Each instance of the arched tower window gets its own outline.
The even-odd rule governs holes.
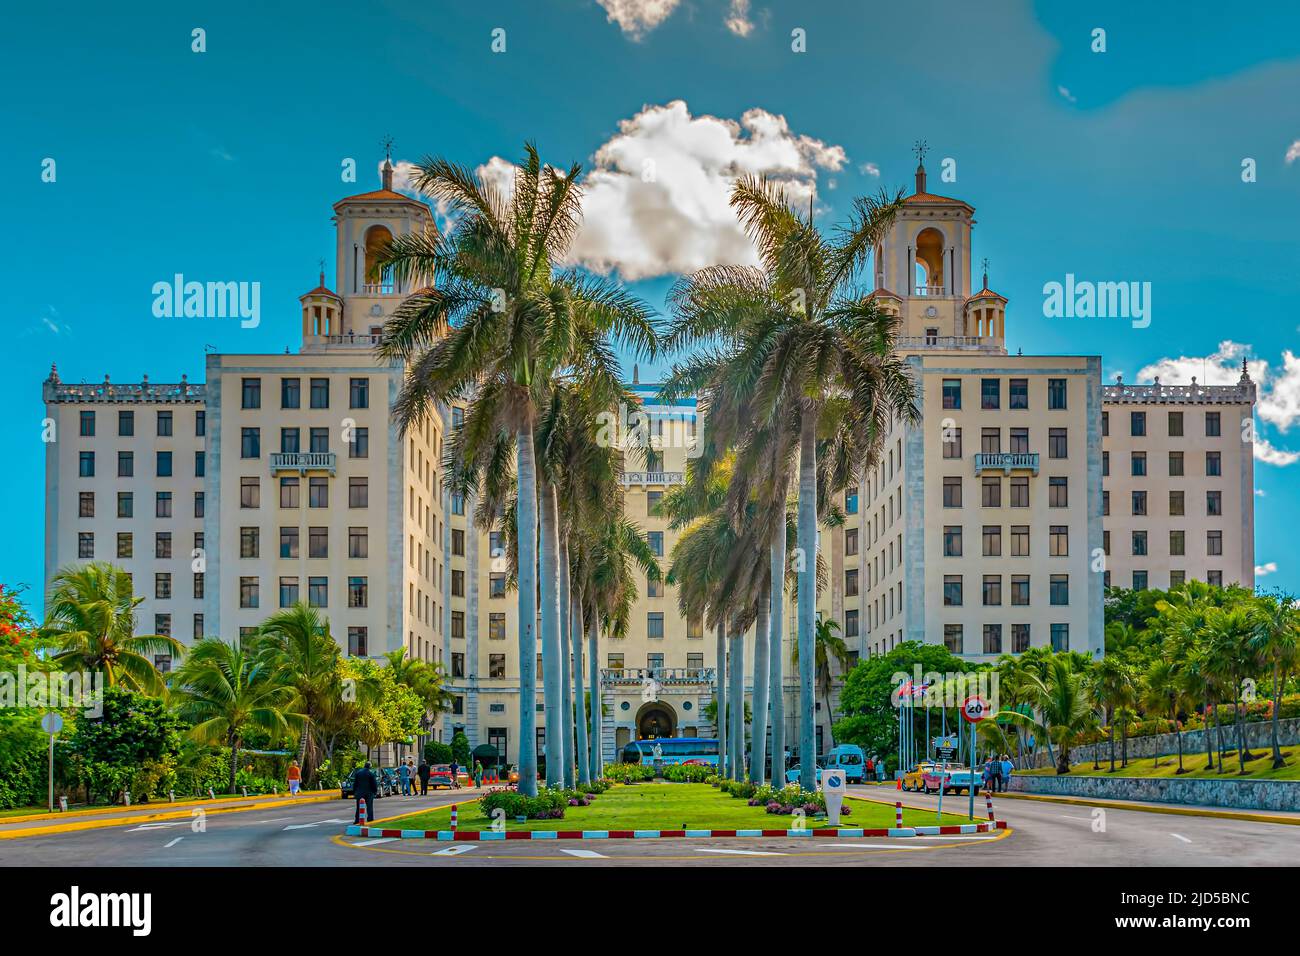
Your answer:
[[[944,256],[945,240],[942,232],[932,227],[927,227],[918,234],[916,240],[916,262],[917,270],[916,281],[919,294],[934,295],[946,294],[946,287],[944,269]]]
[[[365,232],[365,270],[363,276],[363,290],[366,295],[389,295],[395,292],[393,279],[381,276],[377,267],[379,254],[386,245],[392,241],[392,234],[388,228],[382,225],[373,225]]]

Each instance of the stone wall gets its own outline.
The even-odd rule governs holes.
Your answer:
[[[1128,741],[1128,755],[1130,760],[1177,754],[1177,738],[1174,733],[1165,734],[1133,738]],[[1252,749],[1271,748],[1272,721],[1243,723],[1247,746]],[[1104,740],[1100,744],[1078,747],[1071,751],[1071,763],[1092,762],[1095,745],[1099,761],[1108,764],[1110,751],[1109,742]],[[1279,738],[1283,747],[1300,743],[1300,717],[1279,720]],[[1183,749],[1185,755],[1205,754],[1204,730],[1183,732]],[[1221,725],[1222,746],[1235,749],[1237,738],[1235,725]],[[1044,747],[1037,755],[1034,767],[1053,766]],[[1122,751],[1122,742],[1117,733],[1115,745],[1117,763]],[[1210,732],[1211,741],[1216,740],[1212,726]]]
[[[1196,806],[1256,810],[1300,811],[1300,781],[1262,781],[1204,778],[1157,778],[1032,775],[1013,774],[1010,789],[1014,792],[1086,798],[1128,800]]]

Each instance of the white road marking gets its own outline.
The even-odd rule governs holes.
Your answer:
[[[391,842],[392,842],[398,838],[379,838],[355,843],[353,845],[357,847],[364,847]]]
[[[608,857],[595,851],[584,849],[562,849],[562,852],[577,858],[588,859],[607,859]]]
[[[164,848],[170,848],[180,842],[185,837],[177,837],[172,840],[166,844]]]
[[[1062,814],[1060,818],[1091,823],[1093,818],[1089,817],[1084,817]]]
[[[278,818],[273,818],[255,821],[256,824],[267,824],[279,822],[283,822],[284,820],[293,819],[292,817],[282,817]]]
[[[760,851],[736,849],[714,848],[695,848],[695,852],[720,854],[766,856],[787,855],[783,853],[772,851]]]
[[[174,822],[148,823],[137,826],[126,831],[127,832],[134,832],[185,825],[188,825],[189,821],[176,821]]]
[[[1169,835],[1183,842],[1190,844],[1194,842],[1189,839],[1179,834],[1175,833],[1170,833]]]
[[[331,818],[329,819],[316,821],[310,823],[290,825],[283,828],[283,831],[295,830],[316,827],[325,824],[341,824],[351,822],[343,819]]]
[[[432,852],[430,855],[435,855],[456,856],[470,851],[477,848],[477,844],[464,844],[453,846]]]

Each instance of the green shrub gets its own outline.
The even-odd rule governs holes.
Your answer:
[[[607,779],[617,783],[630,784],[653,779],[654,771],[652,767],[646,765],[618,763],[606,765],[604,772]]]
[[[451,745],[437,741],[428,741],[424,748],[424,759],[431,764],[450,764],[453,755]]]
[[[563,818],[569,799],[565,791],[559,788],[542,788],[536,797],[529,797],[514,790],[503,789],[491,791],[480,799],[479,804],[485,817],[491,817],[494,810],[499,808],[503,810],[507,822],[512,822],[521,815],[529,819],[554,819]]]
[[[701,783],[716,775],[716,769],[708,765],[692,764],[676,764],[663,767],[663,778],[672,782],[686,782]]]

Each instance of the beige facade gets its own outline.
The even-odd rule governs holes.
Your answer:
[[[514,763],[520,702],[516,594],[504,590],[508,568],[496,538],[475,522],[474,505],[441,489],[442,443],[462,411],[446,407],[403,436],[390,414],[403,369],[374,357],[383,323],[417,283],[385,283],[372,270],[377,244],[432,222],[428,207],[393,191],[389,172],[383,188],[335,203],[336,275],[300,297],[302,347],[295,355],[209,355],[203,384],[68,385],[52,372],[43,392],[51,429],[46,471],[46,572],[90,558],[116,561],[132,573],[143,602],[139,627],[190,640],[203,634],[232,638],[297,598],[320,605],[347,653],[374,657],[399,648],[446,667],[457,704],[437,725],[442,740],[463,727],[473,746],[490,743]],[[1253,464],[1242,426],[1251,414],[1255,386],[1102,386],[1098,356],[1014,356],[1006,350],[1006,299],[983,285],[972,293],[974,209],[965,202],[928,193],[920,170],[915,193],[875,254],[876,300],[905,321],[900,345],[920,389],[921,422],[895,425],[876,464],[841,502],[848,521],[819,536],[829,579],[818,610],[837,621],[853,656],[883,653],[906,639],[944,644],[973,661],[1044,645],[1102,653],[1102,583],[1168,585],[1175,575],[1253,584]],[[707,736],[715,732],[702,713],[713,695],[717,636],[681,618],[671,584],[638,598],[627,637],[601,639],[596,661],[605,701],[601,743],[607,760],[627,741],[650,733]],[[665,422],[663,447],[645,471],[626,475],[626,507],[667,561],[677,537],[653,508],[658,496],[682,480],[695,404],[659,405],[656,385],[634,383],[653,420]],[[795,601],[787,599],[784,644],[787,740],[796,741],[797,683],[792,663]],[[838,684],[829,702],[817,701],[818,739],[828,746]],[[1146,515],[1130,514],[1134,491],[1146,491]],[[1132,554],[1133,533],[1145,530],[1147,555]],[[1183,492],[1184,515],[1169,514],[1170,493]],[[1131,412],[1144,412],[1145,434],[1131,434]],[[1144,476],[1130,471],[1134,452],[1146,453]],[[1182,435],[1169,434],[1169,413],[1182,413]],[[1172,554],[1175,531],[1183,531],[1184,554]],[[746,641],[747,670],[752,669],[753,633]]]

